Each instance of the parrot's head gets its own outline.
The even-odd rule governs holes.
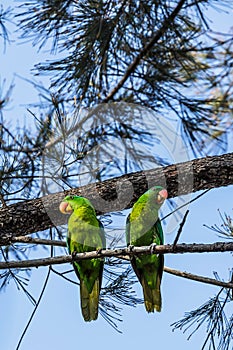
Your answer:
[[[89,201],[89,200],[83,197],[79,196],[67,195],[64,199],[60,204],[59,207],[60,212],[64,214],[71,214],[74,210],[84,206],[92,207],[92,205]]]
[[[148,190],[148,196],[151,201],[156,203],[156,204],[159,208],[164,202],[167,198],[168,197],[168,193],[166,189],[161,186],[155,186]]]

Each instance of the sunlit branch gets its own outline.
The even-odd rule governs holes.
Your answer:
[[[39,245],[58,246],[62,247],[66,247],[66,242],[58,240],[51,240],[47,239],[33,238],[29,236],[21,236],[17,237],[13,237],[10,239],[5,241],[5,243],[1,244],[0,245],[12,244],[17,243],[22,243]]]
[[[227,252],[233,251],[233,243],[217,242],[212,244],[178,244],[174,247],[173,245],[163,245],[153,246],[153,252],[151,246],[133,247],[134,248],[113,249],[115,250],[108,249],[99,251],[95,251],[83,253],[79,253],[74,256],[68,255],[64,256],[60,256],[49,258],[44,258],[29,260],[22,261],[18,261],[0,262],[0,269],[19,268],[26,268],[43,266],[47,266],[66,263],[70,263],[76,261],[95,258],[114,257],[120,257],[137,255],[144,254],[181,254],[186,253]]]

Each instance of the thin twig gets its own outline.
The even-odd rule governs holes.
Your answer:
[[[66,243],[65,241],[55,240],[43,239],[37,238],[33,238],[29,236],[21,236],[17,237],[13,237],[10,239],[10,243],[19,243],[36,244],[44,245],[55,246],[66,247]],[[1,245],[3,245],[3,242],[1,242]]]
[[[21,288],[28,298],[30,302],[34,305],[36,304],[36,302],[32,295],[28,292],[24,285],[16,275],[11,271],[10,267],[8,267],[6,266],[5,269],[8,269],[11,276],[16,284],[17,288],[19,289]],[[0,250],[6,265],[9,263],[8,262],[8,261],[4,251],[2,247],[0,247]]]
[[[16,350],[18,350],[26,333],[31,322],[35,314],[36,310],[37,310],[42,298],[45,291],[46,286],[47,286],[50,275],[51,270],[50,266],[44,283],[44,284],[39,298],[31,315],[26,326],[25,327],[23,332],[21,336],[17,345]]]
[[[74,281],[71,279],[65,276],[64,273],[61,273],[57,271],[51,266],[51,271],[56,274],[60,276],[60,277],[73,284],[78,285],[79,285],[79,283],[75,281]]]
[[[189,212],[189,210],[187,210],[180,225],[180,226],[174,241],[173,243],[173,247],[174,249],[178,241],[180,236],[185,222],[188,214]]]
[[[43,296],[46,288],[48,284],[49,279],[51,271],[51,266],[49,266],[48,272],[44,282],[43,287],[37,302],[31,315],[27,323],[21,336],[17,345],[16,350],[18,350],[19,349],[23,339],[26,334],[29,327],[39,306]],[[53,256],[53,252],[54,248],[52,246],[51,248],[51,259]],[[50,229],[50,234],[52,240],[52,229]]]
[[[191,200],[187,202],[186,202],[182,205],[177,208],[171,212],[169,213],[161,219],[161,221],[165,220],[168,217],[172,215],[179,210],[186,206],[195,201],[204,195],[211,190],[209,189],[206,190],[200,194],[195,197]]]

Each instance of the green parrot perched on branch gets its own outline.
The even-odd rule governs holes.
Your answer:
[[[146,246],[151,245],[152,249],[154,244],[160,245],[164,243],[163,232],[159,217],[158,216],[158,211],[168,195],[167,191],[163,187],[155,186],[150,189],[141,196],[134,205],[131,212],[127,218],[126,227],[126,239],[127,243],[133,250],[133,246]],[[161,311],[161,303],[162,305],[160,287],[162,277],[164,262],[164,256],[155,254],[147,255],[143,255],[133,256],[131,260],[131,264],[143,288],[144,302],[147,312]]]
[[[89,200],[80,196],[66,196],[59,206],[60,211],[65,214],[71,214],[68,221],[67,245],[70,254],[81,253],[105,248],[106,244],[104,231],[102,223],[97,219],[95,209]],[[98,316],[98,311],[99,297],[101,286],[103,272],[104,262],[103,258],[95,258],[97,259],[92,259],[77,261],[73,261],[74,270],[80,281],[80,293],[82,314],[85,321],[89,321],[96,320]]]

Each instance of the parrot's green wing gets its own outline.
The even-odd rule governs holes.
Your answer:
[[[97,218],[93,207],[89,201],[82,197],[73,196],[74,199],[69,200],[70,196],[66,199],[73,211],[69,219],[68,224],[67,246],[70,254],[80,253],[102,249],[106,246],[104,230],[102,223]],[[73,262],[74,269],[80,281],[80,293],[82,314],[85,321],[97,320],[98,314],[98,310],[99,296],[101,287],[104,263],[104,259],[100,258],[95,259],[91,259],[76,261]]]
[[[150,197],[154,196],[154,192],[150,190],[140,197],[139,199],[135,204],[131,213],[127,218],[126,223],[126,239],[127,245],[142,246],[147,246],[153,244],[162,245],[164,242],[163,232],[161,223],[158,217],[158,208],[154,206],[154,201],[152,201]],[[158,254],[144,255],[133,256],[131,260],[131,264],[143,288],[144,300],[145,307],[148,312],[161,311],[161,296],[160,287],[162,278],[164,263],[164,258],[162,254],[156,255]],[[162,194],[166,196],[166,194],[162,189]],[[161,188],[156,192],[161,193]],[[153,221],[153,217],[156,219]]]
[[[158,255],[154,254],[152,255],[147,255],[133,256],[131,260],[131,264],[135,273],[137,276],[143,288],[144,300],[145,307],[148,312],[154,312],[154,308],[157,311],[161,311],[162,300],[161,296],[160,287],[162,278],[164,263],[164,256],[160,254]],[[163,233],[161,225],[159,218],[151,230],[151,234],[152,238],[150,244],[154,243],[157,244],[163,244]],[[128,223],[126,232],[127,240],[127,244],[130,245],[130,230],[129,217],[127,220]],[[148,245],[147,243],[143,245]]]

